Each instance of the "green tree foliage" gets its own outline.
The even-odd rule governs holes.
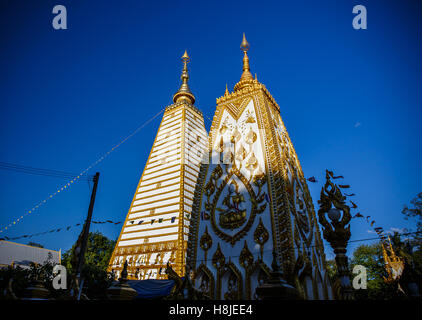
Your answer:
[[[336,263],[334,259],[332,260],[326,260],[325,263],[326,270],[327,272],[331,283],[334,283],[336,279],[337,269]]]
[[[422,267],[422,252],[419,250],[415,251],[411,249],[408,241],[402,241],[399,234],[395,233],[391,238],[391,241],[395,254],[404,261],[405,266],[399,282],[400,286],[404,293],[398,290],[398,283],[387,283],[383,280],[389,276],[386,271],[381,242],[370,245],[360,245],[354,252],[350,264],[350,271],[356,265],[362,265],[366,267],[367,271],[367,290],[355,290],[355,295],[357,299],[383,300],[398,299],[408,299],[412,296],[409,287],[409,283],[416,283],[421,289]]]
[[[406,204],[401,212],[405,215],[405,219],[407,220],[410,218],[412,218],[416,220],[416,230],[418,233],[414,236],[414,240],[418,241],[417,245],[421,246],[422,244],[422,192],[420,192],[411,202],[412,207],[408,207]]]
[[[399,297],[396,292],[397,290],[396,286],[388,284],[384,281],[384,277],[388,276],[385,266],[382,251],[382,247],[380,243],[369,245],[362,245],[356,248],[351,259],[350,268],[352,271],[355,265],[361,265],[366,268],[367,276],[367,289],[355,290],[355,297],[359,300],[378,300],[393,299]],[[351,271],[352,278],[354,276]]]
[[[38,243],[29,241],[27,245],[41,248],[44,248],[44,246]]]
[[[402,212],[406,220],[412,220],[415,222],[416,230],[409,230],[413,232],[406,241],[405,245],[396,237],[393,238],[393,244],[405,259],[405,270],[404,279],[409,282],[414,282],[418,284],[420,294],[422,294],[422,191],[415,198],[411,200],[411,206],[409,207],[405,205]]]
[[[45,287],[49,290],[50,294],[49,299],[59,299],[63,294],[65,290],[57,290],[52,287],[53,271],[54,264],[50,253],[48,259],[42,264],[31,263],[29,268],[23,268],[19,266],[14,267],[10,266],[0,269],[0,288],[1,290],[0,299],[4,299],[21,298],[23,295],[26,288],[27,288],[37,280],[42,281]]]
[[[111,276],[107,273],[107,269],[109,261],[115,245],[115,241],[109,239],[100,233],[96,232],[94,233],[89,233],[84,265],[82,271],[82,276],[84,279],[84,287],[83,291],[90,299],[105,299],[105,294],[107,287],[111,284],[112,280]],[[68,272],[68,280],[69,286],[75,272],[71,263],[74,254],[76,243],[75,243],[70,250],[63,254],[62,263],[66,268]]]
[[[52,286],[54,264],[49,259],[43,264],[31,264],[30,269],[24,269],[20,267],[10,267],[0,269],[0,299],[14,299],[13,295],[18,299],[22,297],[25,290],[34,280],[41,280],[46,288],[50,291],[49,299],[71,299],[70,291],[72,279],[74,274],[73,266],[71,264],[75,249],[75,243],[71,249],[62,255],[62,264],[67,268],[67,289],[56,290]],[[106,290],[110,285],[113,280],[110,274],[107,273],[107,269],[108,263],[115,245],[115,241],[110,240],[99,232],[89,233],[87,248],[85,255],[85,262],[82,271],[82,277],[85,278],[83,292],[89,299],[107,299],[106,294]]]

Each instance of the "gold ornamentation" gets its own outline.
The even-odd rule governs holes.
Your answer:
[[[245,159],[247,155],[247,151],[246,150],[243,146],[242,144],[237,151],[236,154],[236,160],[240,161],[240,162],[244,160]]]
[[[214,184],[212,180],[210,180],[205,187],[205,193],[208,198],[215,192],[215,188]]]
[[[234,91],[237,91],[242,89],[254,83],[254,80],[252,75],[250,71],[249,60],[248,55],[247,57],[247,52],[249,49],[249,44],[246,39],[245,34],[243,34],[243,37],[242,42],[240,47],[243,52],[244,52],[243,65],[243,73],[242,73],[240,81],[235,85]]]
[[[222,182],[216,189],[215,194],[211,202],[211,197],[207,197],[207,201],[205,203],[205,209],[209,212],[211,219],[211,224],[215,233],[223,240],[229,242],[233,245],[246,234],[251,228],[255,218],[256,214],[261,213],[264,207],[262,206],[258,207],[260,203],[264,201],[264,194],[260,194],[259,191],[257,195],[247,180],[239,170],[234,166],[229,173]],[[251,200],[252,206],[249,218],[246,223],[240,231],[233,235],[230,235],[222,231],[217,225],[216,220],[215,212],[218,200],[223,190],[227,185],[233,176],[237,176],[243,184],[248,192]],[[229,221],[224,221],[223,226],[229,227],[229,225],[224,224]],[[236,203],[241,200],[241,198],[235,198]],[[243,220],[242,214],[239,219],[236,219],[236,221]],[[234,205],[232,199],[232,205]]]
[[[218,180],[223,174],[223,172],[221,167],[218,163],[217,165],[213,171],[211,175],[211,179],[214,180],[215,185]]]
[[[227,287],[227,291],[224,295],[224,299],[227,300],[237,300],[239,295],[238,291],[239,280],[233,272],[230,272],[228,279]]]
[[[246,136],[245,140],[247,144],[251,145],[256,142],[257,138],[257,135],[252,129],[251,127],[247,135]]]
[[[252,290],[251,283],[254,275],[257,274],[258,286],[263,284],[270,278],[271,270],[262,260],[257,260],[246,272],[246,284],[245,288],[246,294],[246,299],[250,300],[258,298],[255,296],[255,292],[252,292]]]
[[[205,263],[207,260],[207,253],[210,248],[211,248],[212,244],[212,239],[208,232],[207,226],[206,226],[204,234],[201,236],[200,241],[200,246],[201,248],[204,252],[204,257]]]
[[[216,210],[220,211],[219,218],[219,225],[224,229],[228,229],[233,230],[243,225],[246,220],[246,209],[240,209],[239,207],[241,203],[245,202],[243,195],[239,193],[238,188],[239,190],[238,184],[233,179],[228,187],[228,193],[224,199],[223,198],[222,204],[227,208],[223,209],[216,207]]]
[[[214,294],[215,280],[213,274],[205,265],[201,263],[196,272],[195,281],[196,282],[200,276],[201,282],[198,287],[198,291],[202,292],[208,299],[212,299],[214,298]]]
[[[245,122],[248,123],[256,123],[255,118],[254,118],[252,113],[248,110],[246,114],[247,118]]]
[[[263,223],[261,218],[260,217],[258,225],[254,232],[254,241],[260,246],[261,260],[263,257],[263,250],[264,244],[268,241],[269,237],[269,234]]]
[[[254,258],[247,245],[247,243],[245,239],[243,248],[241,251],[239,258],[239,262],[242,267],[246,269],[244,270],[249,270],[253,264],[254,260]]]
[[[217,299],[221,299],[222,292],[222,281],[227,279],[227,287],[228,291],[223,294],[223,297],[228,300],[233,299],[238,300],[242,299],[242,294],[243,290],[242,283],[242,275],[239,269],[230,261],[224,265],[218,270],[217,291],[218,295]],[[225,275],[229,272],[228,276]]]
[[[251,203],[255,215],[261,210],[257,200],[265,200],[265,194],[262,189],[265,182],[269,183],[268,192],[271,223],[273,235],[273,246],[278,248],[281,252],[283,264],[283,269],[289,277],[299,255],[304,267],[306,259],[294,252],[294,234],[296,234],[300,252],[304,243],[308,244],[307,240],[314,238],[318,253],[323,252],[322,243],[315,220],[315,214],[311,198],[301,171],[300,165],[279,114],[279,107],[264,86],[256,80],[239,82],[232,93],[225,93],[224,97],[217,99],[217,107],[210,133],[210,144],[215,146],[220,141],[219,129],[225,132],[227,146],[230,142],[238,144],[241,140],[236,140],[228,131],[233,129],[236,134],[235,126],[228,126],[222,123],[227,111],[237,122],[240,118],[245,119],[242,125],[242,134],[245,142],[244,146],[249,152],[242,164],[245,166],[246,162],[251,154],[252,148],[248,149],[247,145],[254,140],[251,126],[247,127],[247,123],[257,123],[258,128],[263,129],[263,134],[259,137],[261,145],[264,151],[264,164],[259,163],[250,176],[246,176],[250,180],[245,182],[242,178],[236,179],[240,187],[239,179],[244,184],[246,189],[250,186],[254,192],[254,198],[248,190]],[[224,172],[228,175],[220,180],[218,185],[216,180],[212,182],[214,187],[213,193],[207,200],[205,190],[201,191],[209,213],[211,225],[216,235],[225,241],[232,243],[238,241],[223,232],[218,223],[218,211],[214,211],[221,193],[226,197],[225,191],[220,191],[232,181],[230,177],[234,177],[237,168],[233,158],[237,154],[238,148],[234,148],[233,154],[227,156],[228,164],[232,164],[232,169],[228,170],[227,164]],[[284,163],[290,156],[293,160],[290,168],[293,183],[286,183],[288,176],[284,167]],[[298,200],[295,196],[295,181],[300,181],[303,192]],[[254,103],[255,113],[247,109],[246,118],[243,112],[252,99]],[[196,248],[199,242],[197,229],[191,233],[195,235]],[[191,261],[195,261],[196,255],[194,247],[192,251]],[[261,169],[272,175],[268,178],[262,173]],[[219,297],[224,296],[224,292],[217,290]],[[251,225],[240,239],[250,232]],[[244,66],[249,68],[249,61],[245,61]],[[205,175],[201,184],[206,184]],[[264,212],[266,203],[264,202],[262,206]],[[298,215],[297,219],[292,219],[293,215]],[[199,201],[197,211],[201,210]],[[307,227],[301,225],[300,219]],[[244,196],[248,198],[247,193],[243,192]],[[248,220],[247,224],[251,221],[247,215]],[[245,285],[249,286],[245,279]],[[276,121],[279,128],[275,126]],[[275,132],[276,129],[282,132]],[[284,149],[281,143],[285,144]],[[298,207],[294,207],[297,202]],[[217,289],[219,284],[217,279]],[[307,239],[303,235],[307,235]]]
[[[223,159],[223,164],[230,165],[228,164],[233,164],[234,162],[234,156],[232,152],[230,151],[228,151],[224,154]]]
[[[193,105],[195,101],[195,97],[190,90],[188,83],[189,76],[188,73],[187,64],[190,60],[189,56],[188,55],[186,50],[185,52],[181,59],[183,61],[184,65],[181,77],[182,83],[179,89],[173,97],[173,102],[175,103],[186,102]]]
[[[212,258],[212,263],[214,267],[218,270],[225,264],[225,259],[224,255],[221,250],[220,244],[218,242],[217,247],[217,248]]]
[[[223,123],[222,126],[221,126],[219,131],[221,135],[225,135],[224,134],[227,130],[228,129],[227,122],[227,117],[226,119]]]
[[[249,171],[253,172],[257,167],[258,166],[258,162],[254,154],[253,152],[246,162],[246,167]]]
[[[388,283],[393,283],[399,280],[403,272],[404,268],[405,265],[403,260],[395,254],[391,242],[390,237],[388,237],[389,243],[389,255],[385,247],[383,242],[381,242],[382,246],[383,255],[385,266],[386,269],[388,274],[387,278],[383,277],[385,282]]]
[[[215,150],[216,152],[223,153],[224,151],[224,141],[222,136],[218,145],[216,145]]]
[[[241,133],[236,129],[238,128],[235,128],[233,133],[232,134],[230,142],[234,144],[237,142],[241,139]]]

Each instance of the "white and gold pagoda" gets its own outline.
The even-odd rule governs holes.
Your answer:
[[[251,75],[248,54],[249,45],[244,35],[241,47],[243,54],[243,74],[231,93],[226,89],[225,95],[217,99],[217,105],[209,135],[209,154],[207,163],[202,164],[198,180],[200,184],[194,197],[186,262],[191,269],[195,288],[213,299],[256,299],[255,289],[270,276],[273,259],[273,251],[285,279],[296,288],[305,299],[332,299],[328,276],[324,268],[324,250],[311,197],[298,158],[280,115],[280,108],[264,85]]]
[[[168,262],[180,276],[184,275],[190,218],[194,197],[194,193],[203,153],[206,148],[207,136],[202,113],[194,105],[195,97],[191,92],[188,85],[188,74],[187,65],[189,58],[186,51],[182,58],[183,63],[182,84],[173,98],[174,103],[166,108],[148,159],[141,177],[110,261],[108,271],[114,271],[118,278],[127,259],[128,265],[128,279],[166,279],[165,269]]]
[[[285,280],[296,288],[304,299],[332,299],[332,291],[324,264],[325,255],[312,200],[298,158],[280,115],[280,108],[264,85],[251,75],[248,54],[249,45],[244,35],[241,47],[243,54],[243,74],[231,93],[227,87],[224,96],[217,99],[217,106],[208,137],[205,129],[202,113],[193,106],[196,97],[189,91],[187,65],[189,58],[186,52],[183,56],[182,85],[173,98],[174,104],[167,107],[146,165],[109,264],[109,271],[114,270],[118,277],[127,259],[129,279],[166,279],[165,268],[168,262],[179,276],[184,276],[187,270],[196,290],[213,299],[257,299],[255,290],[269,279],[274,266],[280,265]]]

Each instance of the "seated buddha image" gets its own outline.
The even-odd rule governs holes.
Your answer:
[[[243,195],[239,193],[237,184],[234,180],[229,184],[227,195],[223,198],[222,204],[225,208],[216,207],[216,208],[220,213],[219,218],[219,222],[220,226],[224,229],[228,229],[232,230],[237,228],[241,226],[246,220],[246,209],[242,209],[240,206],[245,200]]]

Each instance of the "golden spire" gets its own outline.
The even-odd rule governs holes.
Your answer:
[[[247,51],[248,51],[250,46],[246,39],[245,34],[244,32],[242,42],[240,46],[241,50],[244,52],[243,65],[243,72],[241,78],[241,80],[253,80],[253,77],[250,71],[249,60],[248,56],[247,55]]]
[[[250,46],[246,39],[245,34],[244,32],[243,34],[243,38],[240,47],[244,54],[243,61],[243,72],[241,76],[240,81],[236,84],[234,89],[235,91],[251,84],[254,79],[250,71],[249,59],[247,54],[247,50],[248,52]]]
[[[189,77],[188,73],[187,64],[189,62],[190,58],[188,55],[186,49],[185,52],[181,58],[182,62],[183,60],[184,65],[181,77],[182,83],[179,89],[173,97],[173,102],[175,103],[185,101],[191,104],[194,104],[195,100],[194,96],[191,92],[188,85],[188,81]]]
[[[229,94],[228,87],[226,83],[226,87],[224,96],[230,95]]]

